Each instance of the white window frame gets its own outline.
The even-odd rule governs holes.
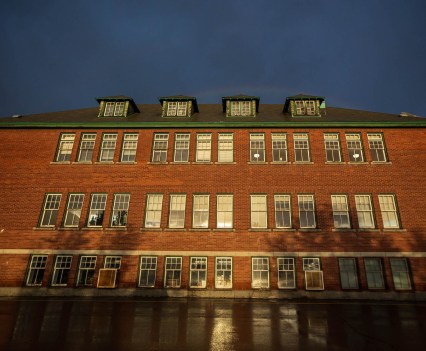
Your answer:
[[[119,193],[114,195],[114,199],[112,208],[111,219],[111,227],[126,227],[127,223],[128,213],[129,208],[130,194],[126,193]]]
[[[199,289],[206,288],[207,284],[207,257],[190,257],[190,272],[189,287]]]
[[[103,267],[105,269],[114,269],[118,270],[122,268],[121,267],[122,256],[112,255],[109,255],[105,256]]]
[[[46,268],[48,256],[46,255],[31,255],[30,261],[26,279],[25,284],[27,286],[41,286],[43,282],[44,275]]]
[[[287,147],[287,134],[285,133],[271,133],[272,151],[272,162],[278,162],[276,163],[284,162],[288,162]]]
[[[81,139],[79,147],[78,156],[77,162],[91,162],[92,160],[97,136],[96,133],[84,133],[81,135]]]
[[[391,269],[394,288],[396,290],[411,290],[412,288],[408,263],[406,258],[390,258],[390,263]],[[398,263],[403,263],[401,264]]]
[[[218,163],[230,163],[234,162],[234,152],[233,133],[219,133],[218,138]]]
[[[160,228],[161,224],[162,211],[163,199],[163,194],[147,194],[145,220],[145,228]]]
[[[167,133],[156,133],[155,132],[153,141],[152,162],[155,163],[166,163],[167,161],[168,144],[169,138],[169,134]]]
[[[350,290],[359,289],[358,275],[356,262],[356,258],[339,258],[339,270],[340,276],[341,288],[346,290],[346,289]]]
[[[383,228],[388,229],[399,229],[400,227],[398,212],[395,195],[385,195],[383,194],[378,196],[383,224]]]
[[[97,257],[98,256],[92,256],[84,255],[80,257],[79,263],[78,276],[77,274],[76,286],[93,286],[94,284],[94,276],[96,267]]]
[[[215,289],[232,289],[233,285],[233,257],[215,257]]]
[[[174,158],[174,162],[179,163],[188,163],[189,159],[190,141],[190,134],[188,133],[176,133],[175,136],[175,143]]]
[[[300,163],[311,162],[309,137],[308,133],[293,133],[294,148],[295,162]]]
[[[387,157],[385,144],[384,143],[383,134],[379,133],[367,133],[367,135],[372,162],[376,162],[378,163],[383,162],[387,162]]]
[[[102,139],[100,151],[99,156],[99,162],[113,162],[114,158],[117,140],[117,134],[115,133],[103,133],[102,135]]]
[[[265,156],[265,134],[263,133],[250,133],[250,162],[257,163],[263,163],[266,161]]]
[[[252,257],[252,283],[251,285],[253,289],[268,289],[270,284],[269,279],[269,268],[270,266],[269,261],[269,257]]]
[[[136,154],[138,142],[138,134],[136,133],[124,133],[123,140],[121,157],[120,161],[123,162],[135,162],[136,158]]]
[[[356,208],[357,212],[358,222],[359,228],[364,229],[375,228],[374,209],[373,211],[372,200],[371,195],[366,194],[360,195],[355,195]]]
[[[209,207],[210,199],[209,195],[203,194],[193,195],[193,228],[209,228]]]
[[[267,228],[268,224],[268,212],[267,195],[259,194],[254,195],[250,195],[251,205],[251,229],[262,229]]]
[[[277,257],[278,280],[278,289],[296,289],[296,280],[295,263],[295,259],[290,257]]]
[[[81,216],[82,209],[85,195],[83,194],[71,193],[68,197],[66,213],[64,218],[63,227],[79,227]]]
[[[157,262],[157,257],[153,256],[141,256],[140,259],[139,276],[138,283],[138,287],[151,288],[155,287],[156,278]]]
[[[234,198],[233,194],[217,194],[217,199],[216,228],[225,228],[229,229],[233,228],[233,198]]]
[[[206,162],[211,162],[211,151],[212,139],[212,135],[207,133],[199,133],[197,134],[196,155],[196,162],[200,162],[201,163]]]
[[[124,114],[125,106],[125,102],[117,102],[115,103],[114,112],[114,116],[124,116],[125,112]]]
[[[385,289],[385,283],[383,273],[383,269],[382,262],[381,258],[364,258],[365,269],[366,275],[367,285],[368,289],[376,290],[377,289]],[[369,262],[372,264],[367,264]],[[371,263],[375,263],[374,265]]]
[[[182,264],[182,257],[165,257],[165,261],[164,268],[165,266],[164,283],[164,288],[180,288],[181,286]]]
[[[71,156],[75,138],[75,133],[61,133],[59,142],[55,159],[56,162],[68,162],[71,160]]]
[[[321,265],[320,258],[307,257],[302,259],[303,265],[303,270],[305,274],[305,290],[324,290],[323,272],[321,269]],[[319,285],[314,285],[316,280],[318,280]]]
[[[39,227],[55,227],[56,223],[62,196],[62,194],[54,193],[46,193],[45,196],[42,211],[40,218]],[[47,222],[44,221],[47,219]]]
[[[230,100],[231,106],[231,116],[234,117],[238,117],[253,116],[252,109],[252,102],[251,100],[245,101],[234,101]]]
[[[186,194],[170,194],[170,199],[169,222],[169,228],[173,228],[180,229],[185,227],[186,207]]]
[[[287,194],[275,194],[274,197],[275,220],[275,228],[292,228],[291,207],[291,195]],[[285,222],[288,220],[287,225]],[[281,222],[284,225],[280,225]]]
[[[102,226],[104,219],[105,212],[108,195],[104,193],[97,193],[95,194],[91,194],[91,197],[89,213],[87,220],[87,227],[102,227]],[[99,219],[100,217],[101,219],[101,223],[97,224]],[[92,221],[94,221],[94,224],[92,224]]]
[[[333,215],[334,228],[338,229],[343,228],[351,228],[349,213],[348,200],[348,196],[343,194],[336,194],[331,196]],[[345,223],[346,220],[346,225]]]
[[[299,194],[298,197],[299,219],[300,228],[316,228],[315,200],[314,195],[310,194]],[[309,226],[310,221],[313,223]],[[303,225],[302,223],[303,220]]]
[[[51,286],[67,286],[68,284],[69,274],[71,270],[72,258],[74,258],[70,255],[58,255],[55,259],[53,272],[52,277]]]
[[[184,117],[188,116],[188,102],[186,101],[180,101],[178,102],[174,101],[171,101],[167,102],[167,114],[166,112],[167,117]]]
[[[346,133],[345,138],[346,136],[346,142],[348,151],[349,163],[360,163],[364,162],[364,155],[362,142],[361,135],[360,133]]]
[[[109,117],[109,116],[113,116],[115,105],[115,103],[113,102],[107,102],[105,103],[104,116]]]
[[[338,163],[342,162],[340,142],[338,133],[324,133],[324,142],[326,157],[326,162],[331,163]]]

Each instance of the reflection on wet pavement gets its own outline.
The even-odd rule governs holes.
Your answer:
[[[423,350],[426,332],[426,304],[400,304],[309,302],[226,300],[195,300],[175,299],[153,300],[113,300],[56,299],[34,300],[2,299],[0,303],[0,350],[48,350],[54,348],[60,350],[204,350],[221,351],[244,350],[400,350],[404,349]]]

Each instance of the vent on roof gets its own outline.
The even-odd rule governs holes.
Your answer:
[[[20,118],[23,116],[19,114],[15,114],[11,116],[13,117],[11,118]]]
[[[418,117],[417,115],[406,112],[402,112],[398,115],[401,117]]]

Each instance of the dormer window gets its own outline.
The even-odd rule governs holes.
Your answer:
[[[105,107],[104,116],[122,116],[124,115],[125,103],[123,102],[107,102]]]
[[[162,117],[191,117],[193,113],[198,112],[198,106],[195,98],[193,97],[179,95],[177,96],[163,97],[159,99],[162,106]]]
[[[309,116],[320,117],[323,109],[325,109],[325,101],[324,97],[307,95],[300,94],[295,96],[287,97],[286,99],[283,111],[285,113],[290,113],[292,117]]]
[[[187,116],[188,103],[186,101],[184,102],[168,102],[167,105],[167,115],[168,117],[173,116],[178,116],[182,117],[183,116]]]
[[[296,109],[296,114],[300,116],[307,115],[312,115],[310,116],[316,115],[315,110],[315,101],[310,100],[306,101],[300,100],[299,101],[295,101]]]
[[[255,117],[258,111],[259,101],[258,97],[242,95],[235,96],[231,96],[222,98],[223,109],[227,117]]]
[[[99,98],[97,100],[100,105],[99,113],[98,117],[126,117],[136,112],[140,112],[138,108],[134,102],[130,97],[120,96],[111,97]]]
[[[231,101],[231,116],[250,116],[251,114],[251,102],[249,101]]]

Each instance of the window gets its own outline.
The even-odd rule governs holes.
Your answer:
[[[103,222],[106,204],[107,198],[107,194],[92,194],[91,197],[90,207],[87,225],[89,227],[101,227]]]
[[[205,257],[191,257],[190,260],[191,260],[190,265],[190,280],[189,284],[190,288],[204,288],[206,287],[207,275],[207,258]]]
[[[60,139],[55,160],[57,162],[65,162],[70,161],[73,146],[75,137],[75,134],[67,133],[62,133],[60,137]]]
[[[210,162],[211,160],[211,134],[197,134],[196,161],[199,162]]]
[[[233,195],[217,195],[217,228],[233,228]]]
[[[273,162],[287,162],[287,137],[285,133],[273,133],[271,134],[272,140],[272,156]]]
[[[225,163],[233,162],[233,134],[231,133],[220,133],[218,137],[218,162]]]
[[[294,258],[277,258],[278,274],[278,288],[283,289],[292,289],[296,288],[295,277],[295,265]]]
[[[252,258],[252,288],[257,289],[265,288],[269,288],[269,258]]]
[[[84,198],[84,194],[70,194],[68,199],[68,203],[64,221],[64,227],[78,227],[79,225]]]
[[[104,115],[105,116],[112,116],[114,111],[115,103],[113,102],[106,102],[105,106]]]
[[[354,258],[339,258],[339,262],[340,276],[342,289],[358,289],[359,287],[358,283],[357,270],[356,263]]]
[[[332,204],[333,212],[334,227],[337,228],[350,228],[350,224],[348,207],[347,196],[345,195],[331,195]]]
[[[267,195],[251,195],[251,228],[267,228]]]
[[[411,284],[409,270],[408,266],[407,259],[403,258],[390,258],[390,263],[392,272],[392,276],[395,290],[411,290]]]
[[[114,116],[123,116],[124,114],[125,102],[117,102],[115,103]]]
[[[138,286],[141,287],[154,287],[155,285],[156,276],[157,262],[157,257],[154,257],[144,256],[140,258],[140,270]]]
[[[362,145],[361,140],[361,135],[357,133],[348,133],[350,134],[346,134],[346,138],[347,146],[348,150],[349,162],[364,162],[364,158]]]
[[[77,280],[77,286],[93,286],[95,270],[97,258],[96,256],[81,256],[79,264],[79,268]]]
[[[275,222],[276,228],[291,228],[291,208],[290,195],[274,195],[275,217]]]
[[[184,228],[185,220],[186,195],[170,195],[170,203],[169,224],[169,228]]]
[[[196,228],[208,228],[209,224],[209,195],[194,195],[193,200],[193,227]]]
[[[367,283],[368,289],[383,289],[385,288],[384,283],[382,267],[381,260],[380,258],[364,258],[366,273],[367,279]]]
[[[117,269],[117,270],[121,268],[121,261],[122,257],[120,256],[106,256],[105,259],[104,264],[104,268],[109,269]]]
[[[46,194],[42,211],[40,221],[40,227],[53,227],[55,226],[58,213],[62,194]]]
[[[85,133],[81,135],[81,140],[77,161],[80,162],[91,162],[94,150],[96,138],[96,134],[91,134]]]
[[[383,135],[381,134],[375,133],[377,134],[367,134],[368,141],[369,145],[371,158],[373,162],[386,162],[387,160],[385,146],[383,140]]]
[[[216,257],[215,262],[216,262],[215,277],[215,287],[218,289],[225,289],[232,288],[232,258],[230,257]]]
[[[121,162],[134,162],[136,157],[136,152],[138,140],[138,134],[124,134],[122,150],[121,158]]]
[[[66,256],[60,255],[58,256],[57,256],[55,261],[52,280],[51,285],[54,286],[66,286],[68,282],[68,278],[69,274],[71,268],[72,256]]]
[[[181,101],[183,102],[167,102],[167,115],[168,117],[179,116],[179,117],[183,116],[187,116],[187,109],[188,103],[185,101]]]
[[[296,111],[296,115],[301,116],[306,116],[304,115],[313,116],[317,115],[316,110],[316,102],[311,100],[297,100],[295,101]]]
[[[359,228],[374,228],[375,226],[373,215],[373,210],[371,202],[371,196],[369,195],[355,195],[356,206],[358,218]]]
[[[101,162],[113,162],[115,150],[116,146],[117,134],[103,134],[102,136],[102,140],[99,158],[100,163]]]
[[[27,277],[25,285],[28,286],[40,286],[42,285],[43,277],[45,272],[47,260],[48,255],[32,255],[28,269]]]
[[[309,142],[308,135],[309,134],[304,133],[301,133],[297,134],[293,134],[294,142],[295,162],[310,162]]]
[[[188,162],[189,158],[189,150],[190,138],[190,134],[176,134],[175,137],[175,147],[174,162]]]
[[[105,106],[104,115],[104,116],[108,117],[115,116],[124,116],[125,114],[125,102],[106,102]]]
[[[324,134],[324,138],[326,157],[326,161],[329,162],[341,162],[341,152],[340,147],[339,134],[335,133],[326,133]]]
[[[181,284],[182,257],[166,257],[165,268],[165,274],[164,287],[167,288],[179,288]]]
[[[251,133],[250,136],[250,162],[265,162],[265,135],[262,133]]]
[[[162,134],[156,133],[154,136],[153,149],[152,162],[165,162],[167,161],[167,157],[168,143],[169,136],[170,135],[161,133]]]
[[[320,267],[320,258],[303,258],[303,269],[305,273],[305,278],[306,290],[324,290],[323,273]]]
[[[231,116],[251,116],[253,115],[251,111],[251,101],[231,101]]]
[[[111,227],[125,227],[127,223],[128,211],[129,206],[130,194],[115,194],[114,196],[114,200],[112,212]]]
[[[160,228],[162,211],[163,194],[148,194],[147,197],[146,213],[145,220],[145,228]]]
[[[315,209],[314,196],[312,195],[298,195],[299,219],[300,217],[300,228],[316,228],[315,213]]]
[[[388,228],[398,228],[400,227],[398,218],[398,214],[394,195],[379,195],[379,200],[382,217],[383,223],[383,227],[387,229]]]

